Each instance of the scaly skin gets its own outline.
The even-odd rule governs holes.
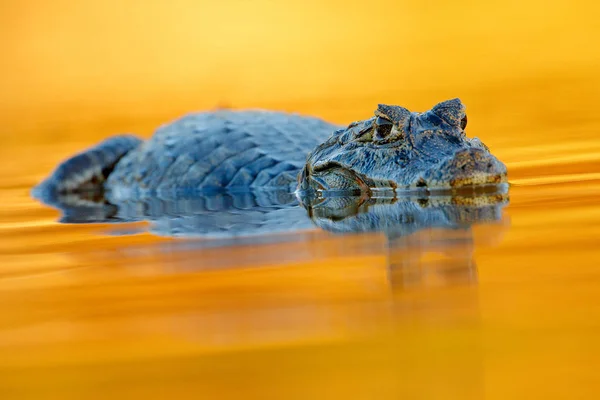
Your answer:
[[[322,191],[342,189],[360,191],[408,189],[436,190],[455,189],[465,186],[492,185],[505,183],[507,178],[506,168],[478,138],[470,139],[465,136],[466,119],[465,108],[457,98],[436,105],[432,110],[422,113],[411,112],[404,108],[396,106],[379,105],[373,118],[349,124],[347,128],[338,130],[325,142],[312,151],[300,176],[301,189],[310,190],[316,188]]]
[[[110,203],[157,195],[167,198],[182,192],[196,191],[205,192],[279,188],[298,189],[299,193],[319,193],[325,191],[372,194],[375,189],[392,190],[417,188],[430,190],[505,183],[506,167],[490,153],[487,147],[477,139],[470,139],[465,136],[466,116],[464,107],[457,98],[436,105],[432,110],[422,113],[412,113],[402,107],[379,105],[373,117],[342,128],[315,118],[268,111],[235,111],[227,110],[192,114],[160,128],[150,140],[144,142],[130,135],[114,137],[62,163],[51,176],[34,189],[34,196],[43,198],[49,195],[77,193],[98,189]]]

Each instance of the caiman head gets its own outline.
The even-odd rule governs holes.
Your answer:
[[[400,106],[379,105],[373,116],[366,120],[352,123],[344,129],[338,130],[326,141],[309,154],[306,165],[299,175],[299,190],[344,191],[370,191],[374,189],[403,189],[444,190],[485,185],[499,185],[507,182],[507,170],[505,165],[492,155],[487,147],[477,138],[469,139],[465,133],[467,118],[464,105],[458,99],[452,99],[438,104],[430,110],[422,113],[412,112]]]

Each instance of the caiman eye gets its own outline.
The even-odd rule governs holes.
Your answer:
[[[462,118],[461,123],[461,129],[464,130],[466,128],[467,124],[467,117],[465,113],[465,116]]]
[[[382,139],[388,136],[392,130],[393,124],[392,122],[386,119],[381,117],[377,117],[375,121],[375,137],[379,139]]]

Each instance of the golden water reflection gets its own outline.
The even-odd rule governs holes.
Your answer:
[[[556,388],[597,389],[593,374],[599,349],[596,339],[600,309],[595,300],[599,289],[597,238],[600,233],[600,206],[584,196],[574,198],[570,194],[585,192],[576,182],[570,186],[514,187],[504,221],[477,226],[471,231],[426,230],[390,241],[379,234],[339,236],[320,231],[300,232],[276,243],[228,248],[195,247],[193,241],[165,240],[143,234],[126,237],[103,236],[111,226],[25,226],[11,230],[13,242],[4,248],[2,278],[0,282],[0,344],[2,348],[0,389],[22,396],[54,395],[61,398],[104,397],[108,395],[161,397],[201,395],[228,399],[246,395],[252,398],[372,397],[459,398],[499,397],[527,393],[556,395]],[[28,254],[16,245],[29,238]],[[600,185],[584,185],[590,193],[600,190]],[[557,381],[551,387],[545,382],[548,376]]]
[[[600,183],[595,175],[599,144],[591,138],[559,146],[553,143],[528,147],[497,147],[504,153],[513,185],[503,219],[495,224],[476,225],[471,231],[426,230],[390,240],[379,234],[339,236],[315,229],[282,235],[258,244],[223,248],[200,245],[198,241],[161,238],[144,232],[148,225],[57,225],[58,213],[31,200],[28,190],[51,169],[56,160],[78,149],[81,143],[3,147],[15,159],[34,161],[0,167],[3,199],[0,250],[0,390],[15,398],[48,396],[62,398],[148,397],[285,398],[392,398],[448,398],[567,397],[599,391],[595,372],[600,351],[597,339],[600,316],[600,286],[598,240],[600,236]],[[140,231],[128,236],[113,235],[124,230]]]
[[[463,1],[444,4],[388,1],[356,2],[213,2],[178,0],[168,2],[6,1],[0,7],[0,28],[3,59],[0,68],[0,398],[148,398],[365,399],[598,398],[600,363],[600,141],[597,3],[584,1],[475,3]],[[32,200],[28,191],[62,159],[116,132],[134,132],[146,137],[159,125],[188,112],[221,106],[275,108],[320,116],[342,124],[371,115],[377,103],[400,104],[418,112],[452,96],[462,98],[469,115],[468,135],[480,137],[508,167],[511,184],[510,202],[500,223],[476,225],[470,232],[429,229],[390,241],[380,234],[338,236],[316,229],[285,234],[259,244],[217,247],[149,234],[145,223],[122,225],[57,225],[58,212]]]

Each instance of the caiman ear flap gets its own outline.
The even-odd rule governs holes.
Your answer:
[[[463,129],[466,127],[467,117],[466,119],[465,107],[458,98],[448,100],[440,103],[436,105],[432,108],[432,112],[449,124]]]

